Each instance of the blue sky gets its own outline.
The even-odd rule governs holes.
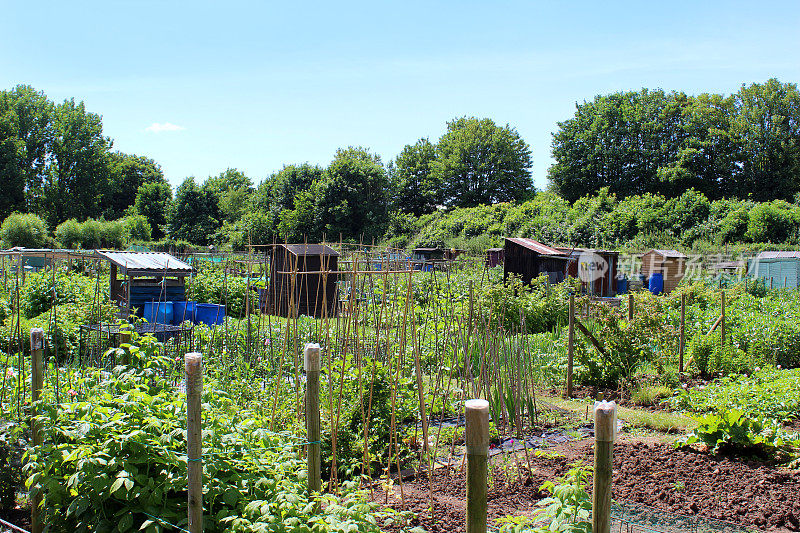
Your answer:
[[[118,150],[149,156],[160,163],[173,186],[192,174],[201,180],[232,166],[246,172],[256,183],[288,163],[328,163],[338,147],[360,144],[380,154],[385,162],[422,136],[436,141],[451,118],[470,114],[514,126],[533,148],[535,185],[543,189],[550,160],[550,139],[558,121],[571,117],[575,104],[598,94],[644,87],[690,92],[735,92],[741,84],[775,78],[796,84],[800,76],[800,2],[681,2],[416,2],[182,2],[166,0],[75,2],[3,2],[4,21],[0,35],[0,89],[28,83],[58,101],[72,96],[103,117],[105,131]]]

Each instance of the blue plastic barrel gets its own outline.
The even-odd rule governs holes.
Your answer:
[[[180,325],[185,321],[195,322],[196,308],[196,302],[192,301],[175,301],[173,304],[173,325]]]
[[[623,277],[618,277],[616,280],[617,291],[616,291],[618,295],[622,295],[627,294],[628,290],[628,282],[627,278]]]
[[[143,315],[147,322],[163,324],[172,324],[173,320],[173,314],[174,310],[173,306],[173,302],[145,302]]]
[[[197,303],[195,309],[195,323],[200,323],[212,326],[222,324],[226,315],[226,310],[224,305],[211,304],[205,303]]]
[[[655,295],[662,293],[664,286],[664,282],[663,273],[657,272],[651,274],[648,287],[650,292]]]

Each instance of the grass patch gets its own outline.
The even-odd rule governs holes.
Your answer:
[[[633,427],[640,428],[646,428],[661,432],[670,433],[683,432],[697,424],[693,420],[680,414],[672,413],[653,412],[639,409],[618,406],[617,410],[618,418],[624,421]],[[578,416],[586,417],[587,405],[591,411],[591,405],[584,401],[542,396],[539,401],[545,402],[557,407],[574,411]]]
[[[661,385],[659,386],[646,386],[634,391],[631,396],[632,402],[637,405],[650,406],[657,404],[663,399],[671,397],[673,393],[672,388]]]

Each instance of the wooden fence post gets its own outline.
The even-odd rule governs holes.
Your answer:
[[[603,402],[595,403],[594,411],[595,421],[595,454],[594,477],[592,500],[592,533],[610,533],[610,521],[612,493],[613,444],[616,436],[617,416],[617,407],[615,402]]]
[[[42,328],[32,328],[30,332],[30,340],[32,364],[31,367],[32,379],[31,398],[32,404],[39,400],[43,383],[43,366],[44,332]],[[41,533],[43,529],[42,519],[40,513],[40,509],[42,497],[41,492],[37,491],[35,495],[31,494],[31,533]],[[31,425],[32,441],[35,449],[41,446],[43,442],[43,437],[39,423],[32,420]],[[33,409],[30,416],[34,417],[38,414],[38,410]]]
[[[634,297],[632,293],[628,293],[628,321],[633,320],[634,314]]]
[[[467,505],[466,529],[467,533],[487,533],[487,482],[489,439],[489,402],[483,399],[473,399],[465,402],[465,417],[466,421],[465,438],[466,443],[467,485],[466,489]]]
[[[574,293],[570,292],[569,301],[568,335],[567,367],[566,388],[565,394],[567,398],[571,398],[573,391],[573,369],[574,347],[575,310],[575,300]]]
[[[307,454],[308,480],[308,491],[310,495],[321,491],[321,470],[320,435],[319,387],[320,367],[320,344],[307,344],[304,351],[304,369],[306,373],[306,418],[308,449]]]
[[[679,343],[679,372],[683,372],[683,368],[685,345],[685,292],[681,296],[681,309],[680,320]]]
[[[203,527],[202,462],[202,430],[201,403],[203,374],[202,363],[202,354],[194,352],[185,354],[185,384],[187,399],[187,421],[188,495],[188,529],[190,533],[202,533]]]

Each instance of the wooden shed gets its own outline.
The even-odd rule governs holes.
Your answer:
[[[336,316],[337,308],[338,252],[328,246],[319,244],[284,244],[273,246],[270,253],[270,274],[269,283],[262,306],[266,311],[276,315],[285,317],[305,315],[315,317]]]
[[[569,257],[561,251],[528,238],[506,238],[504,249],[504,279],[508,278],[511,273],[520,277],[523,283],[527,285],[534,279],[543,274],[547,275],[551,283],[558,283],[565,279]]]
[[[169,254],[161,252],[140,252],[96,250],[95,255],[110,262],[110,297],[129,315],[134,309],[142,317],[144,304],[148,302],[185,301],[185,278],[194,272],[191,266]]]
[[[619,252],[606,250],[569,247],[555,247],[560,251],[568,255],[569,261],[567,272],[569,276],[579,278],[579,269],[602,267],[593,282],[583,282],[587,294],[602,297],[614,297],[617,292],[617,279]],[[586,265],[586,260],[593,261],[600,261],[602,265]]]
[[[667,294],[676,288],[684,276],[686,267],[686,255],[676,250],[664,249],[652,249],[641,256],[642,261],[641,268],[641,274],[648,278],[654,273],[662,273],[664,278],[663,293]]]
[[[754,258],[749,261],[748,270],[748,274],[757,278],[763,279],[767,287],[780,288],[796,288],[800,287],[800,251],[765,251],[760,253]]]
[[[489,268],[495,267],[504,264],[504,248],[491,248],[486,250],[486,266]]]

